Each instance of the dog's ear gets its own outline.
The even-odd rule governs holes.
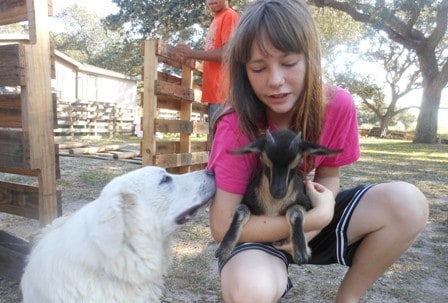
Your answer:
[[[91,215],[88,221],[89,238],[102,252],[105,256],[116,256],[123,246],[124,230],[125,226],[123,214],[122,203],[123,196],[120,193],[111,197],[107,197],[109,201],[97,201],[97,213]]]

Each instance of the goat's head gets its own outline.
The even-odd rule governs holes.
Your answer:
[[[276,199],[282,199],[287,194],[290,183],[294,178],[298,171],[298,167],[302,162],[305,154],[312,155],[334,155],[343,151],[341,150],[332,150],[311,142],[301,139],[301,131],[297,134],[288,129],[281,129],[271,133],[267,131],[266,136],[262,137],[251,143],[237,150],[228,152],[235,154],[260,153],[264,177],[267,178],[269,185],[269,191],[272,197]]]

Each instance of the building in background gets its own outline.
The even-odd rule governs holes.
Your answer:
[[[53,90],[61,101],[91,101],[112,103],[124,108],[136,110],[137,81],[120,73],[82,63],[55,49],[55,71],[56,77],[52,83]]]

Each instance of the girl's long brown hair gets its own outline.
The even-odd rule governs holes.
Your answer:
[[[276,49],[285,52],[305,54],[307,64],[304,89],[292,110],[294,111],[293,118],[290,122],[290,128],[296,132],[301,131],[303,138],[313,142],[318,142],[322,129],[324,105],[321,63],[321,53],[319,35],[313,19],[305,3],[300,0],[259,0],[251,3],[242,15],[228,47],[227,62],[230,75],[230,88],[227,102],[231,105],[231,111],[235,110],[238,114],[242,129],[252,140],[258,137],[267,126],[265,106],[256,96],[249,81],[246,70],[246,63],[250,60],[252,43],[258,43],[261,50],[265,49],[263,42],[267,38]],[[312,168],[314,163],[312,159],[306,159],[305,167]]]

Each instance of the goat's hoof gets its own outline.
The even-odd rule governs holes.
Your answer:
[[[310,261],[309,260],[307,256],[302,256],[298,254],[296,254],[293,259],[294,259],[294,262],[299,265],[306,264]]]
[[[308,246],[306,249],[307,250],[301,250],[303,251],[298,250],[294,252],[294,254],[293,259],[296,264],[300,265],[309,263],[309,262],[311,258],[311,251]]]

